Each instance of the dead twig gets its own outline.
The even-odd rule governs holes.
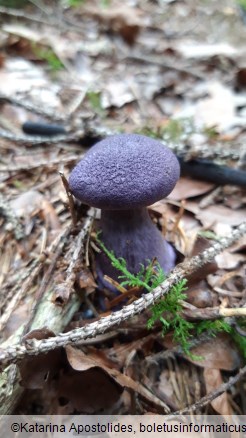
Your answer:
[[[224,308],[220,307],[206,308],[200,309],[186,302],[182,302],[183,308],[182,314],[186,319],[191,320],[214,320],[219,318],[232,317],[246,317],[246,307],[234,308]]]
[[[150,293],[146,294],[131,304],[116,312],[112,313],[108,316],[102,318],[98,321],[88,324],[82,328],[76,329],[66,333],[61,333],[57,336],[41,340],[29,339],[24,344],[12,345],[0,351],[0,363],[5,364],[20,360],[27,356],[35,355],[49,351],[59,347],[63,347],[70,344],[74,344],[79,345],[82,340],[101,334],[124,321],[144,311],[145,309],[150,307],[170,290],[173,285],[178,283],[182,279],[206,264],[212,261],[215,256],[234,243],[246,233],[246,222],[244,222],[234,230],[233,230],[229,236],[221,238],[219,242],[215,242],[212,246],[204,251],[200,254],[180,264],[175,268],[164,282]]]
[[[34,113],[41,116],[53,121],[65,121],[67,117],[65,116],[67,115],[60,115],[57,111],[51,110],[50,111],[41,107],[35,105],[29,102],[19,98],[15,97],[8,96],[1,93],[0,94],[0,102],[6,103],[23,108],[32,113]],[[1,8],[0,6],[0,10],[1,12]]]
[[[71,134],[65,134],[52,136],[48,137],[44,136],[35,136],[17,135],[5,130],[0,130],[0,138],[5,138],[3,139],[9,140],[15,143],[23,143],[31,145],[37,145],[46,143],[53,144],[71,142],[77,142],[84,134],[84,132],[82,132]]]
[[[166,60],[164,61],[159,57],[155,56],[149,57],[150,56],[133,55],[131,56],[127,56],[120,60],[120,61],[127,62],[132,61],[136,62],[140,62],[149,65],[155,65],[161,68],[161,69],[165,69],[174,70],[180,73],[192,76],[196,79],[205,81],[206,79],[205,75],[199,72],[190,66],[183,66],[177,65],[178,63],[171,62]]]
[[[59,172],[61,179],[63,185],[68,199],[69,208],[72,220],[73,226],[75,227],[77,222],[76,211],[75,212],[74,200],[69,188],[69,185],[67,180],[63,173],[64,172],[59,171]]]
[[[73,251],[70,258],[70,262],[67,269],[66,273],[66,277],[65,281],[61,284],[57,286],[57,289],[61,290],[61,289],[70,291],[73,287],[76,277],[76,271],[78,266],[82,261],[80,258],[81,250],[84,246],[84,252],[83,256],[85,256],[86,250],[86,235],[88,235],[91,229],[94,219],[95,215],[94,213],[94,209],[92,209],[93,212],[88,218],[82,229],[76,238],[75,242],[73,246]]]
[[[49,168],[55,166],[63,164],[66,165],[76,162],[78,160],[78,156],[76,155],[70,155],[70,156],[48,160],[38,161],[36,163],[26,164],[22,164],[13,166],[9,165],[6,162],[6,166],[0,166],[0,172],[13,172],[28,171],[36,169],[40,167],[45,167]]]

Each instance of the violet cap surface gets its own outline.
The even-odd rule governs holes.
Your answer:
[[[122,210],[142,207],[150,205],[159,200],[167,196],[173,189],[179,177],[180,171],[178,160],[171,150],[158,141],[142,135],[134,134],[119,134],[107,138],[101,141],[94,146],[87,152],[82,160],[76,165],[71,174],[69,180],[70,189],[74,196],[82,202],[91,206],[103,209],[112,210]]]

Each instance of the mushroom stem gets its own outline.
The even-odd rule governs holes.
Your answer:
[[[175,252],[171,245],[166,242],[161,233],[153,223],[146,208],[137,208],[126,210],[102,210],[100,226],[102,233],[101,237],[106,247],[115,254],[116,258],[123,257],[126,261],[128,270],[135,274],[139,272],[141,265],[147,266],[150,260],[156,258],[165,272],[169,272],[174,266],[175,262]],[[109,287],[109,283],[102,276],[107,275],[117,281],[120,274],[112,265],[107,256],[103,252],[97,255],[97,273],[100,281],[104,286]]]

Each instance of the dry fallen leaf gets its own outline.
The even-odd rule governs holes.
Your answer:
[[[115,368],[110,368],[104,365],[100,358],[91,357],[86,355],[81,351],[70,346],[66,346],[66,351],[68,360],[73,369],[79,371],[87,371],[93,368],[98,367],[102,370],[107,373],[109,377],[113,378],[122,388],[130,389],[142,396],[146,400],[150,403],[167,412],[167,409],[165,404],[140,383],[135,381],[128,376],[122,373]]]
[[[58,384],[58,399],[62,399],[71,404],[73,409],[82,414],[93,414],[98,411],[102,411],[114,405],[118,401],[123,390],[119,384],[105,372],[102,368],[94,367],[95,368],[90,368],[82,372],[71,370],[61,375]]]
[[[204,181],[199,181],[185,177],[181,177],[178,181],[174,189],[171,193],[167,198],[173,200],[180,200],[194,197],[202,195],[212,190],[215,186],[213,183],[203,182]]]
[[[240,262],[246,262],[246,258],[245,255],[241,254],[233,254],[227,250],[216,256],[216,262],[218,266],[219,269],[227,269],[225,270],[235,269],[239,266]]]
[[[12,200],[10,204],[16,216],[21,217],[27,217],[33,213],[36,209],[40,209],[44,198],[42,194],[36,190],[29,190],[22,193],[16,198]]]
[[[205,368],[203,373],[206,387],[207,393],[209,393],[215,390],[220,386],[224,383],[223,382],[220,370],[218,369],[209,368]],[[230,403],[228,394],[229,393],[225,392],[210,402],[213,408],[218,414],[223,415],[233,415],[233,410]]]
[[[201,210],[196,214],[196,218],[200,220],[202,224],[205,228],[213,228],[214,225],[219,223],[233,225],[238,225],[242,223],[245,219],[245,210],[243,209],[233,210],[224,206],[225,205],[218,204],[209,206],[205,209]],[[218,227],[219,229],[219,224]]]
[[[238,350],[235,345],[230,336],[225,333],[221,333],[216,337],[204,342],[196,347],[192,348],[192,354],[197,355],[203,358],[200,360],[196,360],[192,358],[188,357],[187,358],[189,361],[201,367],[207,368],[211,368],[221,370],[232,371],[236,369],[240,366],[241,360]]]

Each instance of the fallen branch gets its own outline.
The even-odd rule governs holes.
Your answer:
[[[73,242],[71,249],[72,253],[70,262],[67,271],[67,276],[64,282],[68,295],[68,299],[62,306],[53,300],[55,291],[54,288],[48,288],[44,295],[35,308],[35,314],[31,313],[31,321],[30,330],[47,328],[56,333],[62,331],[71,319],[74,314],[78,309],[80,305],[80,299],[77,294],[72,293],[72,289],[74,282],[74,276],[72,283],[71,279],[77,266],[78,261],[80,264],[82,255],[85,251],[85,240],[94,217],[88,217],[85,222],[80,232]],[[2,415],[11,413],[14,406],[22,394],[24,388],[19,385],[18,367],[13,363],[6,368],[0,377],[0,414]],[[1,346],[5,345],[7,350],[12,349],[11,345],[20,341],[25,329],[26,324],[24,324]],[[64,245],[67,242],[64,238],[64,230],[60,236]],[[65,237],[68,237],[67,232]]]
[[[224,308],[220,307],[206,308],[198,308],[186,302],[182,302],[183,308],[182,314],[186,319],[191,320],[215,320],[219,318],[232,317],[246,317],[246,307],[234,308]]]
[[[6,139],[7,140],[12,141],[15,143],[23,143],[31,145],[37,145],[47,143],[51,144],[55,144],[64,142],[68,142],[72,141],[77,142],[84,134],[84,133],[80,131],[79,133],[69,134],[64,134],[45,137],[47,136],[35,136],[21,135],[17,135],[5,130],[0,130],[0,138]]]
[[[162,284],[149,293],[144,295],[133,303],[116,312],[112,313],[108,316],[102,318],[98,321],[88,324],[81,328],[70,331],[71,332],[61,333],[57,336],[41,340],[32,339],[26,340],[25,344],[18,344],[10,346],[4,349],[0,350],[0,363],[6,365],[24,358],[27,356],[32,356],[47,352],[56,348],[72,344],[79,345],[81,341],[90,337],[94,337],[102,333],[144,311],[145,309],[150,307],[163,296],[168,293],[171,287],[185,277],[204,265],[212,261],[214,257],[241,238],[246,232],[246,222],[244,222],[234,230],[229,236],[221,238],[219,242],[215,242],[212,246],[204,251],[200,254],[180,264],[176,267]]]
[[[48,168],[53,167],[59,165],[59,166],[64,165],[70,165],[78,160],[78,156],[74,154],[73,155],[69,155],[64,157],[60,157],[52,159],[46,160],[48,159],[39,160],[41,161],[36,160],[36,162],[29,164],[30,163],[15,165],[10,165],[6,163],[6,165],[4,166],[0,166],[0,172],[11,172],[30,171],[36,169],[40,167],[46,167]]]
[[[43,109],[42,107],[38,106],[19,98],[15,97],[8,96],[1,93],[0,94],[0,102],[6,103],[23,108],[30,112],[52,120],[53,121],[65,121],[66,119],[66,115],[61,115],[58,111]],[[0,14],[1,12],[1,7],[0,9]]]

